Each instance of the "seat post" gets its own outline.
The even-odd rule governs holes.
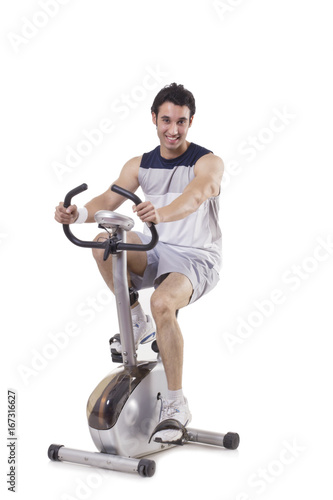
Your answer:
[[[119,251],[112,255],[113,277],[118,319],[123,360],[124,365],[129,367],[137,365],[137,356],[134,341],[133,328],[130,307],[130,301],[128,288],[127,269],[127,251]],[[117,233],[122,242],[126,243],[126,231],[118,226]]]

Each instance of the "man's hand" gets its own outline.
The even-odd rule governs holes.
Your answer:
[[[158,209],[156,209],[150,201],[146,201],[136,206],[135,204],[133,207],[133,212],[136,213],[143,223],[144,222],[151,222],[155,224],[159,224],[161,221],[162,223],[161,218],[159,214]]]
[[[63,202],[60,202],[56,209],[55,213],[55,217],[54,217],[56,221],[62,224],[71,224],[75,222],[78,217],[79,214],[76,205],[72,205],[67,208],[67,209],[63,207]]]

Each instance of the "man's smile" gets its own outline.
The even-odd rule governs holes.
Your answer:
[[[174,137],[166,135],[165,137],[167,138],[168,142],[172,143],[173,144],[179,140],[180,136],[178,136]]]

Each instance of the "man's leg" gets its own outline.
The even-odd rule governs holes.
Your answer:
[[[168,388],[167,394],[162,397],[162,408],[159,425],[163,425],[163,421],[171,419],[175,419],[184,426],[191,420],[191,415],[186,398],[184,396],[182,388],[183,356],[183,339],[176,316],[176,311],[189,303],[192,293],[192,285],[189,279],[184,275],[180,273],[170,273],[166,279],[161,283],[151,297],[151,308],[157,329],[157,340],[166,375]],[[154,435],[154,440],[158,442],[176,442],[182,438],[182,431],[168,428],[158,431]]]
[[[178,273],[170,273],[166,279],[161,283],[151,297],[151,310],[155,321],[157,332],[157,341],[166,374],[169,390],[174,391],[182,389],[183,353],[183,338],[176,316],[176,311],[188,305],[192,294],[192,285],[190,281],[185,275]]]
[[[150,316],[146,315],[137,299],[137,295],[130,293],[132,321],[133,325],[134,341],[137,349],[139,344],[153,341],[155,337],[155,327]],[[146,252],[134,251],[127,251],[127,257],[128,283],[129,289],[132,285],[129,272],[130,271],[137,275],[142,277],[147,267],[147,256]],[[106,261],[103,260],[104,250],[94,249],[93,254],[101,274],[110,290],[114,293],[113,273],[112,264],[112,258],[109,257]],[[141,241],[137,233],[127,232],[127,242],[141,244]],[[121,343],[115,338],[110,347],[121,353]],[[105,232],[96,237],[96,240],[105,239]]]
[[[103,259],[104,253],[104,249],[97,249],[93,248],[93,255],[103,278],[110,290],[114,293],[112,262],[111,255],[105,262]],[[146,252],[127,251],[127,264],[128,270],[142,277],[147,266],[147,256]],[[127,232],[127,242],[141,244],[142,242],[136,233],[132,232]],[[95,241],[100,241],[106,238],[105,233],[100,233],[95,239]],[[132,286],[130,281],[129,272],[128,273],[128,281],[129,287]],[[135,307],[137,303],[132,306]]]

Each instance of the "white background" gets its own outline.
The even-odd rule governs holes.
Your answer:
[[[215,2],[194,0],[143,1],[71,0],[45,15],[45,1],[18,1],[1,3],[1,213],[0,217],[1,307],[1,365],[0,420],[1,492],[7,493],[7,388],[17,390],[17,498],[54,499],[165,498],[186,494],[221,500],[327,498],[332,495],[331,470],[332,436],[331,385],[332,285],[333,266],[332,191],[332,33],[329,1],[252,0]],[[191,446],[156,455],[157,471],[152,479],[50,462],[46,450],[52,442],[94,451],[86,423],[85,406],[90,391],[111,368],[107,340],[117,329],[114,300],[107,292],[89,251],[70,245],[53,218],[54,208],[68,190],[86,181],[90,189],[77,200],[81,205],[107,188],[127,160],[157,146],[156,132],[150,120],[150,106],[159,88],[174,81],[185,84],[196,96],[197,112],[188,139],[211,149],[224,159],[226,168],[221,198],[221,222],[223,233],[223,268],[217,289],[181,313],[179,317],[185,340],[184,388],[193,414],[192,426],[224,432],[236,430],[242,438],[238,452]],[[65,164],[66,154],[105,119],[113,121],[113,131],[61,175],[55,173],[55,162]],[[51,336],[67,330],[67,345],[57,349]],[[98,230],[91,225],[77,228],[77,235],[92,238]],[[258,148],[245,153],[246,143],[255,139]],[[149,293],[140,295],[145,309],[149,310]],[[284,121],[273,121],[276,112],[284,114]],[[123,213],[130,213],[130,203],[123,206]],[[281,130],[266,130],[275,123]],[[70,327],[77,335],[68,336]]]

